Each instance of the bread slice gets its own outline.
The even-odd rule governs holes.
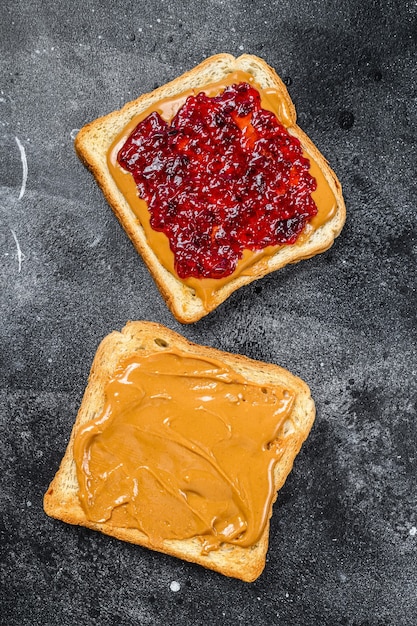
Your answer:
[[[280,428],[276,440],[271,445],[279,445],[282,455],[277,460],[273,474],[275,493],[282,487],[304,440],[308,435],[315,417],[315,408],[308,386],[300,379],[279,366],[256,361],[243,356],[228,353],[191,343],[178,334],[158,324],[150,322],[130,322],[119,332],[113,332],[102,341],[95,356],[88,383],[63,460],[44,498],[44,509],[48,515],[68,523],[85,526],[129,542],[150,548],[196,563],[230,577],[235,577],[250,582],[259,576],[265,565],[269,532],[269,519],[272,513],[272,503],[260,538],[255,544],[248,547],[223,543],[218,549],[202,554],[201,543],[198,538],[166,540],[159,546],[152,545],[144,533],[132,528],[118,528],[106,523],[95,523],[88,519],[81,505],[79,497],[79,486],[73,452],[74,439],[78,431],[87,423],[100,415],[105,403],[105,386],[114,374],[117,365],[125,358],[136,354],[147,355],[165,351],[172,348],[190,355],[213,359],[231,368],[247,380],[260,385],[268,385],[285,389],[295,396],[290,415]]]
[[[345,207],[339,181],[325,159],[303,131],[297,126],[295,108],[284,84],[272,68],[260,58],[246,54],[236,58],[229,54],[218,54],[207,59],[195,68],[156,90],[126,104],[121,110],[113,112],[86,125],[76,136],[75,149],[82,161],[92,172],[109,203],[137,250],[141,254],[174,316],[182,323],[195,322],[217,307],[236,290],[244,285],[284,266],[311,257],[329,248],[342,229],[345,219]],[[210,84],[220,81],[237,70],[253,75],[256,85],[263,89],[275,89],[279,94],[285,113],[287,130],[299,139],[307,156],[315,161],[335,197],[336,209],[330,219],[296,244],[281,246],[267,262],[261,261],[254,264],[250,273],[234,276],[214,294],[208,303],[196,294],[195,290],[163,266],[158,256],[158,251],[150,246],[141,223],[117,185],[109,170],[107,159],[109,149],[115,139],[131,121],[135,117],[164,99],[174,97],[190,89],[198,90]]]

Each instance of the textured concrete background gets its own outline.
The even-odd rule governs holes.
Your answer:
[[[0,27],[0,335],[1,623],[9,625],[252,624],[376,626],[417,624],[416,364],[416,85],[417,2],[340,0],[263,2],[214,0],[203,2],[162,2],[2,0]],[[309,382],[317,405],[317,421],[274,508],[267,566],[257,583],[248,585],[162,555],[46,518],[41,500],[64,452],[98,342],[111,330],[121,328],[128,319],[156,320],[196,341],[286,366]],[[151,278],[90,176],[73,153],[73,135],[83,124],[189,69],[208,55],[222,51],[262,55],[285,80],[298,111],[299,122],[329,160],[343,184],[348,213],[346,227],[330,252],[283,270],[237,292],[215,312],[193,326],[181,327],[169,314]],[[28,175],[24,195],[21,149],[27,157]]]

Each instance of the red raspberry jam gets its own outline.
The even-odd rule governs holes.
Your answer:
[[[274,114],[261,108],[260,93],[246,82],[226,87],[220,95],[211,98],[202,93],[189,97],[168,125],[156,111],[139,123],[118,154],[117,160],[121,167],[132,173],[141,198],[147,202],[152,229],[166,233],[175,259],[175,268],[179,278],[223,278],[232,274],[245,249],[255,251],[270,246],[293,244],[309,219],[316,215],[317,208],[311,196],[316,187],[316,181],[309,173],[310,162],[302,155],[302,148],[298,139],[290,135]]]

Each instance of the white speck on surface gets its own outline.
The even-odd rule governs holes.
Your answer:
[[[417,527],[414,526],[410,528],[409,532],[410,536],[415,536],[417,533]]]
[[[347,580],[347,575],[343,572],[339,572],[339,578],[342,583],[346,582]]]
[[[22,181],[20,193],[18,199],[21,200],[25,192],[26,185],[28,172],[28,168],[26,155],[24,147],[18,138],[19,137],[15,137],[16,142],[19,149],[22,163]]]
[[[158,17],[156,21],[158,22],[156,23],[161,23],[161,19],[159,18]]]
[[[96,247],[100,242],[101,240],[101,236],[99,235],[97,235],[91,243],[90,245],[89,243],[89,247],[92,248]]]
[[[21,271],[23,256],[18,239],[14,230],[10,229],[15,242],[17,251],[18,267],[18,273],[22,272]]]
[[[32,502],[31,501],[27,501],[26,503],[27,507],[31,507],[32,506]]]
[[[172,592],[177,592],[179,591],[181,586],[179,582],[177,581],[172,581],[170,584],[170,588]]]
[[[70,135],[71,139],[74,140],[80,129],[76,128],[75,128],[71,130]]]
[[[244,50],[244,46],[242,45],[240,45],[239,48],[240,51],[243,51]]]
[[[48,363],[52,363],[52,358],[49,357],[47,360]]]
[[[287,598],[289,598],[289,594],[287,591],[285,594],[286,599]]]

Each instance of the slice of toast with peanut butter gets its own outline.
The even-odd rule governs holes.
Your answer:
[[[176,333],[158,324],[149,322],[130,322],[119,332],[113,332],[102,341],[95,356],[88,383],[63,460],[44,498],[44,509],[48,515],[68,523],[85,526],[123,540],[162,552],[248,582],[255,580],[264,569],[268,547],[269,525],[273,504],[314,421],[315,409],[308,387],[304,382],[281,367],[191,343]]]
[[[283,82],[266,62],[252,55],[243,55],[237,58],[227,54],[219,54],[207,59],[195,68],[163,86],[128,103],[121,109],[87,124],[76,136],[75,148],[82,161],[90,169],[114,212],[148,267],[169,308],[181,323],[195,322],[216,308],[237,289],[288,264],[309,258],[329,248],[342,229],[345,219],[345,207],[339,181],[323,156],[297,124],[295,108]],[[259,92],[262,110],[273,114],[293,142],[300,142],[303,156],[309,163],[309,174],[317,182],[311,197],[317,207],[317,215],[305,219],[302,229],[294,241],[290,238],[282,245],[275,235],[281,229],[287,229],[297,221],[288,205],[283,201],[281,218],[265,226],[266,215],[282,193],[276,179],[274,189],[268,188],[257,168],[262,160],[272,153],[265,149],[263,137],[251,145],[250,138],[255,137],[253,124],[244,111],[232,116],[240,130],[249,167],[227,186],[226,181],[236,164],[224,162],[222,168],[207,166],[205,170],[218,172],[202,188],[213,190],[220,185],[222,202],[230,196],[230,203],[216,212],[216,204],[210,205],[204,193],[197,199],[192,212],[184,209],[195,188],[193,180],[186,194],[174,187],[172,196],[167,196],[167,184],[158,184],[152,191],[156,206],[164,215],[155,217],[143,191],[139,192],[132,173],[122,169],[118,155],[129,136],[150,115],[169,125],[189,97],[203,93],[213,99],[235,83],[247,83]],[[178,147],[177,158],[172,157],[168,165],[161,162],[158,156],[145,166],[143,175],[148,182],[154,169],[163,168],[171,171],[174,161],[183,173],[179,176],[173,173],[170,179],[188,179],[193,168],[190,158],[190,149]],[[212,275],[197,268],[179,270],[178,254],[195,260],[202,245],[207,245],[207,255],[213,254],[216,246],[217,258]],[[278,152],[273,163],[281,163],[286,171],[282,175],[286,185],[285,198],[293,190],[293,174],[287,153]],[[256,203],[242,219],[245,198],[257,183],[266,208],[258,209]],[[229,273],[222,269],[222,258],[235,246],[239,247]],[[156,228],[155,223],[165,222],[176,233],[174,242],[164,230]],[[200,219],[206,209],[210,213],[204,221],[212,226],[212,230],[199,230]],[[246,242],[246,225],[253,233],[263,230],[257,241]],[[167,126],[158,141],[173,141],[171,127]],[[218,144],[218,154],[229,154],[225,141],[231,140],[229,135]],[[248,182],[238,187],[243,193],[236,193],[236,184],[246,177]],[[137,155],[129,156],[131,166],[137,161]],[[195,151],[204,150],[204,139]],[[178,237],[183,248],[177,253]],[[269,160],[265,166],[267,172],[272,165]],[[233,242],[227,228],[235,234]],[[263,237],[269,228],[271,237]],[[236,219],[240,229],[236,234]],[[223,210],[227,217],[219,217]]]

